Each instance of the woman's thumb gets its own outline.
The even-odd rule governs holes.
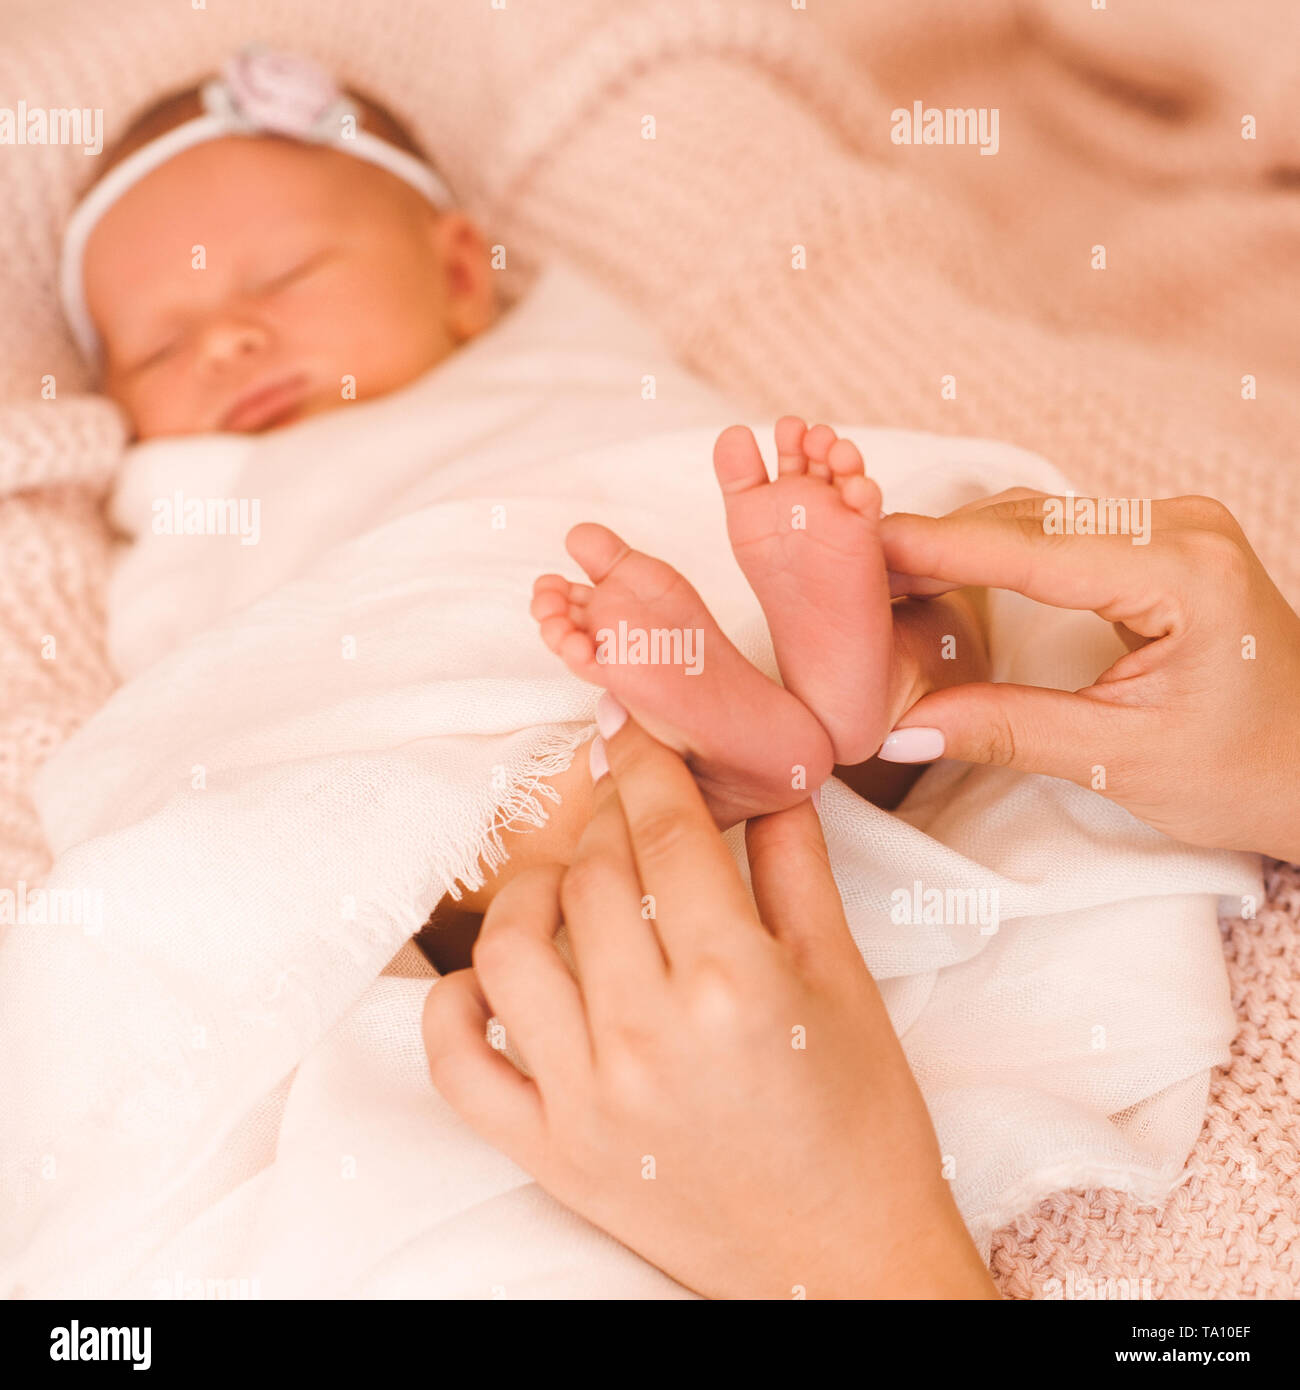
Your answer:
[[[1101,791],[1108,786],[1132,736],[1135,712],[1122,706],[1102,703],[1074,693],[1012,684],[978,683],[950,687],[925,696],[908,710],[885,741],[878,756],[892,762],[926,762],[945,757],[973,763],[1004,766],[1063,779]]]

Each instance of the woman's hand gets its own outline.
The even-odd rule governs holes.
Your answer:
[[[938,519],[898,513],[882,521],[882,537],[895,591],[925,596],[963,585],[998,586],[1059,607],[1092,610],[1113,623],[1130,651],[1078,693],[987,683],[948,688],[924,697],[900,720],[897,730],[924,729],[924,734],[891,735],[883,755],[907,762],[909,745],[924,759],[934,758],[941,734],[943,756],[1043,773],[1091,787],[1158,829],[1193,844],[1261,851],[1291,861],[1300,860],[1300,619],[1274,586],[1229,511],[1210,498],[1188,497],[1152,502],[1149,544],[1135,544],[1132,535],[1053,534],[1044,525],[1049,498],[1017,490]]]
[[[595,811],[571,867],[534,868],[507,884],[488,911],[470,969],[444,977],[430,992],[423,1029],[434,1084],[467,1121],[566,1204],[687,1286],[711,1297],[992,1297],[996,1294],[951,1199],[928,1114],[875,986],[849,935],[816,815],[809,804],[749,823],[747,845],[758,912],[685,764],[629,720],[606,744],[610,773],[597,785]],[[484,1039],[494,1014],[533,1072],[527,1078]],[[563,921],[578,969],[573,978],[552,941]]]

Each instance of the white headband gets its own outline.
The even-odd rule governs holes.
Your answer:
[[[82,263],[87,239],[103,215],[129,188],[182,151],[209,140],[234,136],[276,135],[329,146],[377,165],[409,184],[440,210],[454,205],[449,189],[426,163],[360,127],[360,114],[324,70],[305,58],[252,46],[235,55],[225,66],[221,77],[206,83],[200,91],[205,114],[181,124],[132,153],[95,185],[75,210],[65,232],[59,274],[59,288],[64,313],[81,350],[90,362],[97,363],[101,346],[84,298]]]

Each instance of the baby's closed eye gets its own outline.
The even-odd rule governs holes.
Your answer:
[[[126,369],[129,374],[137,374],[161,365],[175,355],[184,343],[184,333],[177,332],[146,351],[140,356]]]
[[[327,248],[295,259],[282,268],[258,276],[247,282],[245,293],[250,297],[267,297],[296,285],[327,264],[334,256],[334,252]],[[183,328],[154,340],[148,348],[132,356],[125,370],[127,375],[137,375],[159,367],[171,360],[183,349],[187,335]]]
[[[328,250],[323,250],[296,260],[286,268],[265,276],[254,282],[250,292],[264,295],[276,292],[293,284],[310,275],[327,263],[333,253]]]

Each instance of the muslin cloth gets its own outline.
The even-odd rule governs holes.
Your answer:
[[[432,975],[407,952],[380,974],[438,900],[500,859],[499,829],[542,822],[552,776],[590,733],[596,691],[571,677],[540,644],[526,606],[533,577],[563,564],[562,535],[575,520],[598,519],[687,572],[730,635],[765,670],[775,669],[761,616],[729,552],[708,450],[730,407],[677,366],[653,335],[574,272],[553,269],[500,326],[406,390],[263,436],[159,441],[131,451],[114,501],[115,520],[137,540],[118,566],[110,602],[111,648],[128,682],[43,770],[37,800],[57,860],[46,886],[93,896],[94,922],[13,927],[0,947],[0,1113],[5,1114],[4,1283],[37,1295],[156,1294],[223,1279],[265,1295],[670,1296],[684,1291],[555,1203],[462,1125],[427,1083],[418,1017]],[[1216,924],[1216,900],[1260,892],[1257,860],[1177,846],[1095,795],[1056,781],[942,763],[893,816],[829,783],[821,814],[854,937],[877,978],[933,1115],[957,1201],[977,1240],[1052,1190],[1098,1182],[1156,1200],[1177,1180],[1202,1118],[1209,1068],[1225,1058],[1233,1026]],[[1064,481],[1039,458],[1001,444],[852,429],[891,508],[938,511],[1017,483],[1059,490]],[[992,618],[995,677],[1062,686],[1084,685],[1119,647],[1106,624],[997,595]],[[258,500],[259,540],[154,534],[155,502],[182,497]],[[893,919],[927,890],[957,889],[997,904],[997,925]]]

